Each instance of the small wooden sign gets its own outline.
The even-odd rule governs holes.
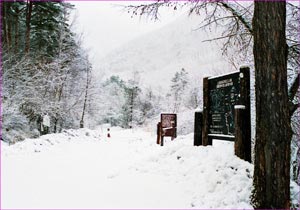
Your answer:
[[[162,138],[167,137],[171,137],[172,140],[177,137],[177,116],[176,114],[164,113],[162,114],[161,115],[161,122],[158,123],[157,128],[157,144],[159,144],[163,147],[164,139]]]
[[[162,115],[161,113],[161,118],[162,128],[166,128],[174,126],[171,124],[175,124],[175,126],[176,128],[177,120],[176,114],[167,114],[163,113]]]

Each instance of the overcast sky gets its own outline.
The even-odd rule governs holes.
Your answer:
[[[113,1],[79,1],[70,2],[75,5],[76,26],[75,28],[77,33],[83,33],[84,39],[83,38],[85,48],[89,49],[90,58],[93,64],[99,58],[104,56],[112,50],[141,35],[148,32],[159,28],[171,22],[180,15],[180,12],[176,12],[168,10],[162,11],[160,21],[155,22],[152,20],[137,17],[131,18],[131,15],[124,11],[121,5],[140,4],[144,2],[138,1],[133,2],[127,1],[123,2]],[[148,0],[144,3],[150,3]]]

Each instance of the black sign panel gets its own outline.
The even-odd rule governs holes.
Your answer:
[[[240,95],[240,83],[239,72],[230,74],[224,76],[212,78],[208,80],[209,82],[208,87],[209,85],[209,111],[208,115],[209,127],[209,133],[211,134],[234,135],[234,107],[238,102]]]

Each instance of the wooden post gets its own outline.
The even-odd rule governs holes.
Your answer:
[[[174,138],[177,138],[177,127],[174,127]]]
[[[202,129],[203,123],[202,119],[203,117],[203,113],[201,112],[195,112],[194,127],[194,146],[199,146],[203,144],[202,141]]]
[[[250,118],[250,71],[249,67],[241,67],[240,70],[240,101],[237,103],[240,104],[245,105],[245,110],[247,110],[247,116],[249,113],[249,120]]]
[[[244,145],[245,147],[243,140],[244,140],[243,135],[242,125],[243,123],[243,116],[245,108],[245,106],[243,105],[235,105],[234,108],[234,114],[235,132],[235,138],[234,149],[235,155],[242,159],[245,159],[245,157],[244,150],[245,152]]]
[[[164,144],[164,132],[161,125],[160,128],[160,135],[161,133],[160,140],[161,138],[160,145],[163,146]]]
[[[203,118],[202,135],[202,142],[204,146],[210,145],[209,144],[208,134],[209,126],[208,118],[209,102],[209,92],[208,77],[204,77],[206,78],[203,78]]]
[[[240,99],[238,103],[242,105],[236,105],[235,108],[235,120],[235,154],[239,157],[249,162],[251,162],[251,120],[250,113],[251,109],[250,104],[250,72],[249,67],[241,67],[240,70]]]
[[[246,148],[245,146],[246,161],[251,162],[251,110],[250,91],[250,69],[251,68],[243,66],[245,67],[240,67],[240,77],[242,76],[241,74],[243,74],[243,78],[240,78],[240,83],[241,88],[240,92],[241,96],[242,104],[245,105],[245,112],[243,117],[243,121],[244,125],[243,128],[243,132],[245,136]]]
[[[212,137],[208,137],[208,144],[206,145],[212,145],[213,143],[213,138]]]
[[[175,124],[173,121],[171,124],[172,129],[171,127],[171,130],[172,134],[171,138],[172,142],[175,138]]]
[[[171,140],[173,140],[177,137],[176,133],[177,131],[176,126],[174,121],[172,124],[172,135]]]
[[[246,112],[246,109],[244,105],[235,105],[235,111],[234,109],[235,118],[234,116],[235,128],[235,142],[234,146],[235,150],[235,155],[244,160],[251,162],[251,142],[249,142],[248,134],[247,129],[244,129],[245,125],[248,124],[244,120]]]
[[[160,129],[161,125],[161,123],[160,121],[157,125],[157,142],[155,143],[160,144],[161,132],[161,127]]]

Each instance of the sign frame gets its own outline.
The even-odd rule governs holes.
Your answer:
[[[160,120],[160,121],[157,125],[157,144],[160,144],[162,147],[164,144],[164,137],[171,137],[171,141],[172,140],[177,137],[177,114],[171,113],[161,113]]]
[[[239,71],[215,77],[207,77],[203,78],[203,107],[202,118],[194,123],[202,123],[201,131],[196,132],[202,132],[201,139],[194,139],[194,145],[212,145],[213,138],[214,139],[220,140],[235,141],[235,152],[240,157],[250,162],[251,162],[251,123],[250,90],[250,71],[249,67],[241,67]],[[233,126],[230,133],[212,132],[212,128],[211,124],[213,120],[211,114],[213,113],[211,109],[215,107],[212,103],[211,95],[212,85],[212,81],[215,82],[226,80],[228,81],[218,83],[220,88],[224,88],[229,87],[232,85],[225,82],[231,82],[228,79],[238,76],[239,80],[236,89],[239,89],[236,93],[239,97],[232,101],[235,103],[229,104],[231,110]],[[224,123],[224,115],[223,118],[223,122],[220,116],[225,113],[221,113],[216,119],[215,117],[215,122]],[[219,109],[222,111],[227,110],[224,108]],[[221,103],[228,105],[223,101]]]

